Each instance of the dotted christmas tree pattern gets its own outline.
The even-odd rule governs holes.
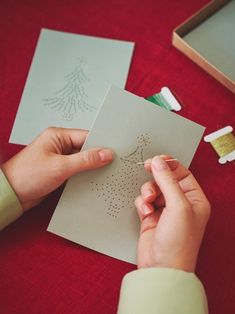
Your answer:
[[[135,199],[139,192],[140,187],[142,183],[141,180],[144,172],[143,165],[139,165],[136,163],[145,161],[144,155],[144,151],[145,147],[151,143],[149,134],[142,134],[137,137],[137,146],[134,151],[124,157],[120,157],[121,164],[120,170],[106,177],[106,179],[103,183],[91,182],[91,190],[97,193],[97,197],[102,199],[106,205],[106,214],[114,218],[117,218],[120,211],[132,207]]]
[[[81,58],[80,63],[73,71],[64,77],[67,82],[65,86],[56,92],[54,97],[48,98],[43,99],[44,105],[49,107],[53,110],[60,112],[62,115],[62,119],[67,121],[71,121],[75,115],[81,112],[91,111],[96,110],[96,108],[88,104],[88,96],[85,89],[86,85],[90,80],[86,74],[81,64],[85,63],[83,58]]]

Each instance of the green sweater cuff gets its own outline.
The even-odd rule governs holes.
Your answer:
[[[174,269],[166,268],[147,268],[134,271],[126,275],[123,280],[120,294],[120,298],[118,310],[118,314],[144,314],[142,313],[154,314],[158,313],[165,314],[207,314],[208,310],[207,301],[204,289],[200,281],[194,274]]]
[[[0,170],[0,230],[1,230],[21,216],[23,214],[23,210],[21,205],[15,193],[1,169]]]

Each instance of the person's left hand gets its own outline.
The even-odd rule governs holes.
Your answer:
[[[48,128],[34,141],[20,152],[1,166],[2,169],[9,182],[17,195],[24,211],[36,205],[50,193],[58,187],[71,176],[81,171],[93,169],[101,167],[111,162],[113,158],[113,154],[111,150],[106,148],[96,148],[80,152],[80,150],[88,134],[86,130],[55,128]]]

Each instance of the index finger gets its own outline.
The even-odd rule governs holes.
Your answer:
[[[179,185],[187,200],[188,200],[190,204],[192,204],[195,212],[206,212],[206,208],[210,207],[209,203],[204,193],[199,184],[191,172],[184,166],[178,161],[173,161],[171,162],[167,162],[167,164],[178,182]],[[147,171],[152,173],[152,169],[151,165],[152,159],[148,159],[145,163],[145,168]],[[161,156],[164,160],[171,159],[172,159],[172,157],[168,155]]]
[[[65,154],[71,153],[74,151],[79,151],[83,145],[86,139],[88,134],[87,130],[80,129],[60,128],[53,128],[58,139],[61,147],[61,151]]]
[[[163,158],[159,156],[155,156],[152,160],[151,165],[152,173],[156,183],[159,187],[165,199],[166,203],[166,207],[170,208],[168,209],[176,208],[181,209],[179,208],[184,208],[188,207],[189,203],[185,195],[180,186],[178,179],[170,168],[166,161]]]
[[[174,174],[179,182],[181,180],[190,174],[190,171],[177,160],[173,157],[169,155],[161,155],[160,157],[166,161],[170,169]],[[145,160],[144,167],[147,172],[152,173],[151,162],[152,164],[152,158]]]

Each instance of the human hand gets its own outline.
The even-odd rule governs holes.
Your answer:
[[[80,152],[80,150],[88,134],[86,130],[57,128],[48,128],[37,138],[30,144],[8,161],[4,163],[1,167],[12,187],[16,193],[24,211],[36,205],[71,176],[81,171],[93,169],[101,167],[111,162],[113,158],[113,154],[110,149],[96,148]]]
[[[137,197],[135,204],[140,218],[141,224],[140,234],[138,246],[138,254],[137,263],[139,268],[151,267],[174,268],[194,273],[199,250],[204,233],[210,214],[210,205],[207,199],[192,173],[177,161],[167,162],[163,159],[169,159],[169,155],[163,157],[155,157],[151,160],[145,161],[145,169],[153,174],[154,180],[145,183],[141,189],[141,195]]]

